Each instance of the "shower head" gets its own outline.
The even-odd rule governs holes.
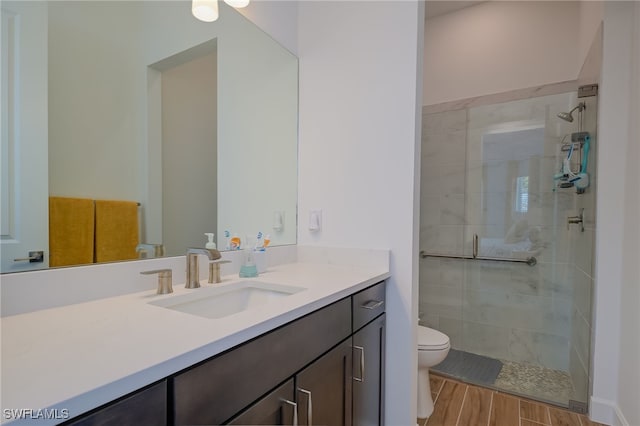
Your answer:
[[[569,112],[561,112],[557,114],[557,117],[568,122],[573,122],[573,118],[572,114],[576,109],[580,112],[584,110],[585,108],[585,103],[581,102]]]

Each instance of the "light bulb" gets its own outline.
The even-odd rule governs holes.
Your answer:
[[[219,14],[218,9],[218,4],[217,0],[192,0],[192,14],[198,19],[205,22],[212,22],[218,19]]]
[[[250,0],[224,0],[227,4],[235,8],[243,8],[247,6],[250,2]]]

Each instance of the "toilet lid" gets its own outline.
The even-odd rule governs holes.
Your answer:
[[[443,333],[433,329],[426,327],[418,326],[418,348],[426,350],[434,350],[443,349],[449,347],[450,343],[449,337]]]

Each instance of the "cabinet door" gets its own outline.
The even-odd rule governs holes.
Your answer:
[[[285,383],[257,402],[230,422],[231,425],[297,425],[297,407],[294,402],[294,383],[292,378]]]
[[[296,397],[298,405],[298,416],[300,425],[317,425],[346,426],[351,425],[352,369],[352,358],[351,339],[347,339],[299,373],[296,377]]]
[[[144,425],[155,426],[167,425],[167,391],[166,380],[162,382],[140,391],[134,393],[118,401],[101,408],[90,414],[81,418],[73,419],[65,425],[82,426],[91,426],[95,425],[106,426]]]
[[[384,374],[385,332],[385,313],[353,335],[353,426],[381,426],[384,421]]]

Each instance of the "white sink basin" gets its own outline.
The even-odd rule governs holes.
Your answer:
[[[149,303],[153,305],[207,318],[214,319],[222,318],[231,315],[256,307],[271,303],[280,299],[305,290],[305,288],[268,283],[257,281],[241,281],[241,282],[220,287],[211,287],[195,289],[189,294],[170,297]]]

